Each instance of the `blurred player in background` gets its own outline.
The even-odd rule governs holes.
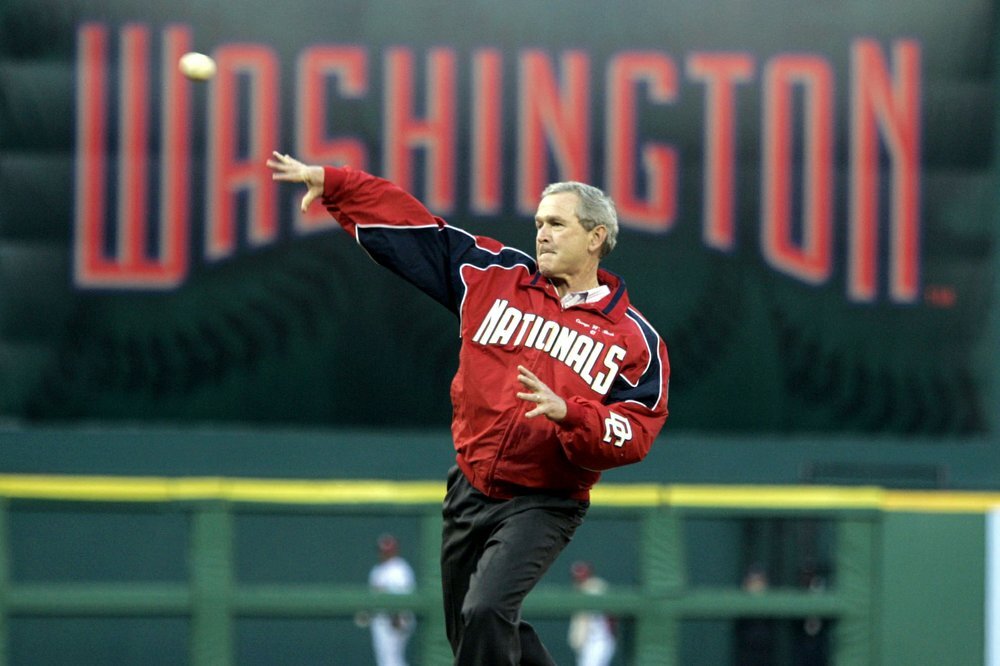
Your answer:
[[[771,666],[776,663],[778,621],[773,618],[767,617],[741,617],[734,620],[735,649],[734,666]],[[770,587],[770,579],[765,567],[758,563],[752,563],[745,572],[742,584],[743,591],[752,595],[765,594]]]
[[[407,611],[381,612],[374,613],[370,620],[374,652],[377,666],[407,666],[406,655],[407,644],[415,629],[416,621],[412,612]],[[413,592],[415,587],[415,577],[411,565],[399,554],[399,542],[392,534],[383,534],[377,541],[379,562],[371,570],[369,576],[369,587],[374,591],[392,594],[407,594]]]
[[[571,618],[568,636],[569,645],[577,655],[576,666],[608,666],[614,657],[616,646],[616,619],[604,612],[587,610],[575,613]],[[591,563],[578,561],[572,564],[571,573],[575,587],[586,594],[601,595],[607,591],[607,582],[595,575]]]
[[[392,183],[355,169],[307,165],[277,151],[267,163],[276,181],[305,183],[302,211],[320,197],[327,210],[375,261],[405,278],[458,317],[461,341],[458,370],[452,383],[453,433],[457,464],[448,474],[441,559],[446,627],[457,665],[477,666],[555,663],[532,627],[521,619],[521,604],[571,538],[589,508],[590,490],[603,471],[644,459],[667,417],[669,366],[666,347],[654,329],[630,303],[623,279],[598,267],[617,242],[618,224],[614,203],[597,188],[577,182],[552,184],[544,190],[535,215],[535,258],[492,239],[471,235],[434,216],[416,199]]]

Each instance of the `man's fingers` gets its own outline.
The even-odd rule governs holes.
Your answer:
[[[309,189],[302,199],[300,208],[302,212],[306,212],[311,203],[317,198],[318,192],[312,189]]]
[[[534,407],[525,413],[525,417],[529,418],[533,418],[537,416],[545,414],[545,406],[541,397],[534,394],[518,394],[524,397],[525,400],[536,403]]]
[[[520,392],[516,395],[521,399],[535,403],[535,407],[525,413],[525,418],[533,418],[544,415],[547,413],[548,408],[545,396],[538,393],[533,393]]]
[[[272,157],[267,159],[266,164],[271,168],[285,168],[289,160],[289,156],[272,150]]]
[[[518,365],[518,372],[519,370],[518,378],[519,382],[526,387],[538,390],[544,386],[537,377],[523,366]]]
[[[539,416],[545,416],[553,421],[560,421],[566,416],[567,410],[565,402],[562,398],[553,392],[549,387],[526,368],[518,365],[518,380],[528,391],[520,392],[516,394],[518,398],[535,403],[535,407],[525,413],[525,418],[533,418]]]
[[[286,162],[272,159],[268,159],[265,165],[273,171],[272,178],[279,180],[302,180],[302,170],[295,167]]]
[[[292,174],[301,170],[304,165],[297,160],[293,158],[288,154],[279,153],[278,151],[272,151],[272,157],[267,159],[266,164],[268,167],[285,175]],[[302,179],[301,175],[297,174],[295,179]]]
[[[307,191],[300,202],[300,210],[305,213],[313,201],[323,194],[324,182],[324,172],[321,166],[307,166],[290,155],[273,150],[270,157],[266,160],[266,166],[272,170],[272,180],[284,182],[301,182],[307,184]]]

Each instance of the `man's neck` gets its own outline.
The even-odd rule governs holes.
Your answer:
[[[550,279],[559,297],[563,298],[567,293],[588,291],[599,286],[599,282],[595,273],[584,279],[571,280],[562,278],[554,278]]]
[[[601,284],[597,278],[597,270],[584,272],[577,275],[561,275],[558,277],[550,277],[549,280],[552,284],[560,298],[571,292],[578,291],[588,291]]]

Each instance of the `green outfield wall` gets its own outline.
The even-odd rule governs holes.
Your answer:
[[[382,601],[364,587],[377,536],[386,530],[398,535],[421,580],[418,594],[397,601],[421,614],[421,629],[410,650],[415,664],[448,663],[439,616],[436,567],[442,477],[452,458],[447,433],[94,429],[2,430],[0,594],[6,664],[207,663],[371,663],[367,631],[354,626],[354,614]],[[991,447],[971,442],[920,446],[916,442],[811,441],[775,442],[786,455],[755,456],[766,444],[681,436],[659,440],[648,460],[607,474],[594,495],[592,515],[530,600],[526,610],[562,664],[571,661],[565,638],[569,614],[594,602],[572,592],[568,568],[576,559],[590,560],[612,588],[600,603],[621,616],[621,650],[615,664],[734,664],[746,625],[765,635],[777,664],[789,664],[805,647],[824,651],[830,664],[982,664],[985,641],[985,512],[1000,501],[987,481],[997,468]],[[763,595],[744,592],[742,578],[750,566],[764,566],[772,583]],[[839,481],[816,477],[816,469],[839,470]]]
[[[352,624],[356,613],[381,607],[414,609],[421,621],[411,652],[415,664],[450,664],[440,613],[436,560],[443,484],[437,482],[35,475],[3,475],[0,484],[0,656],[5,664],[163,663],[167,664],[370,663],[366,632]],[[585,556],[609,579],[610,589],[602,598],[574,593],[559,566],[529,598],[525,611],[564,662],[570,658],[563,642],[569,614],[582,608],[602,608],[618,616],[622,627],[618,664],[735,664],[742,623],[752,622],[769,632],[775,663],[791,663],[806,639],[822,640],[823,663],[841,665],[980,664],[984,654],[985,512],[1000,503],[1000,494],[811,486],[666,486],[651,484],[607,484],[595,493],[591,519],[561,559]],[[752,592],[741,588],[733,570],[701,563],[705,549],[741,552],[749,545],[716,529],[712,539],[694,537],[689,526],[695,522],[746,525],[761,521],[828,532],[831,540],[821,569],[822,585],[803,586],[777,577],[768,589]],[[418,572],[418,592],[394,598],[367,592],[363,583],[377,534],[388,529],[399,535]],[[787,554],[802,548],[801,540],[776,545]],[[800,628],[810,621],[819,628],[807,636]]]

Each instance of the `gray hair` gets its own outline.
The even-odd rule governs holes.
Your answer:
[[[575,181],[567,181],[549,184],[542,192],[542,198],[554,194],[568,192],[576,194],[578,198],[578,203],[575,212],[582,226],[588,231],[592,230],[598,226],[605,227],[607,234],[601,249],[601,258],[606,256],[615,248],[619,228],[615,205],[611,198],[598,188],[587,184]]]

